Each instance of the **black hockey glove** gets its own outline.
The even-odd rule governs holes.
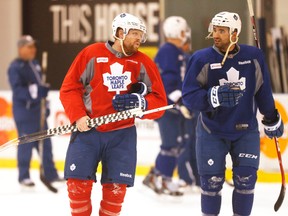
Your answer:
[[[243,93],[244,91],[239,88],[231,87],[228,85],[223,85],[219,86],[214,86],[208,90],[208,101],[210,105],[214,108],[219,107],[217,106],[232,107],[238,104],[240,99],[243,95]]]
[[[262,121],[262,122],[264,126],[264,131],[267,136],[272,139],[273,137],[277,137],[277,138],[282,136],[283,135],[284,127],[283,122],[279,113],[277,109],[275,109],[275,117],[271,120],[268,119],[264,117]]]
[[[135,108],[139,108],[139,106],[142,110],[146,110],[147,106],[147,102],[145,98],[141,94],[133,93],[132,94],[128,94],[116,95],[115,96],[112,101],[112,104],[115,110],[120,111],[122,111]]]
[[[139,94],[143,96],[147,95],[148,91],[147,85],[143,82],[138,82],[133,84],[132,83],[131,88],[129,92],[131,93],[135,93]]]

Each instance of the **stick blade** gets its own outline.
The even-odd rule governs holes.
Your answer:
[[[41,174],[40,175],[40,179],[43,184],[48,188],[48,190],[54,193],[58,193],[58,191],[51,183],[47,181],[45,177]]]
[[[9,141],[5,143],[0,145],[0,152],[5,150],[13,146],[17,146],[19,143],[19,139],[17,138],[14,139]]]
[[[282,184],[280,193],[278,198],[274,206],[274,211],[277,212],[281,206],[283,202],[285,195],[286,190],[286,186]]]

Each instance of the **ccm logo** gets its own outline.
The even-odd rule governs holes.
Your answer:
[[[256,159],[258,158],[258,156],[251,154],[243,153],[239,153],[239,157],[245,158]]]

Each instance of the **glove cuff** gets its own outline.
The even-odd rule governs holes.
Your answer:
[[[146,100],[142,95],[135,93],[133,93],[131,94],[137,96],[138,100],[138,107],[142,109],[140,110],[146,110]]]
[[[213,86],[208,93],[209,95],[210,93],[209,97],[209,101],[213,108],[215,108],[219,106],[220,106],[220,104],[218,96],[218,92],[219,86]]]
[[[282,119],[281,120],[281,116],[278,112],[277,115],[278,119],[277,123],[272,125],[273,124],[268,125],[267,122],[266,123],[264,119],[262,122],[264,126],[264,129],[268,131],[274,131],[278,129],[281,125]]]

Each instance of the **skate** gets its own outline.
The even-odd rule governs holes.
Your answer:
[[[168,178],[163,178],[162,181],[162,192],[165,194],[173,196],[182,196],[184,194],[180,189],[178,184],[173,182],[172,179]]]
[[[20,180],[20,185],[26,187],[34,187],[35,185],[35,184],[30,178],[26,178],[28,179],[25,179],[21,181]]]
[[[155,174],[154,170],[152,168],[149,173],[144,179],[142,183],[146,186],[151,189],[158,194],[161,194],[162,192],[162,180],[160,175]]]

